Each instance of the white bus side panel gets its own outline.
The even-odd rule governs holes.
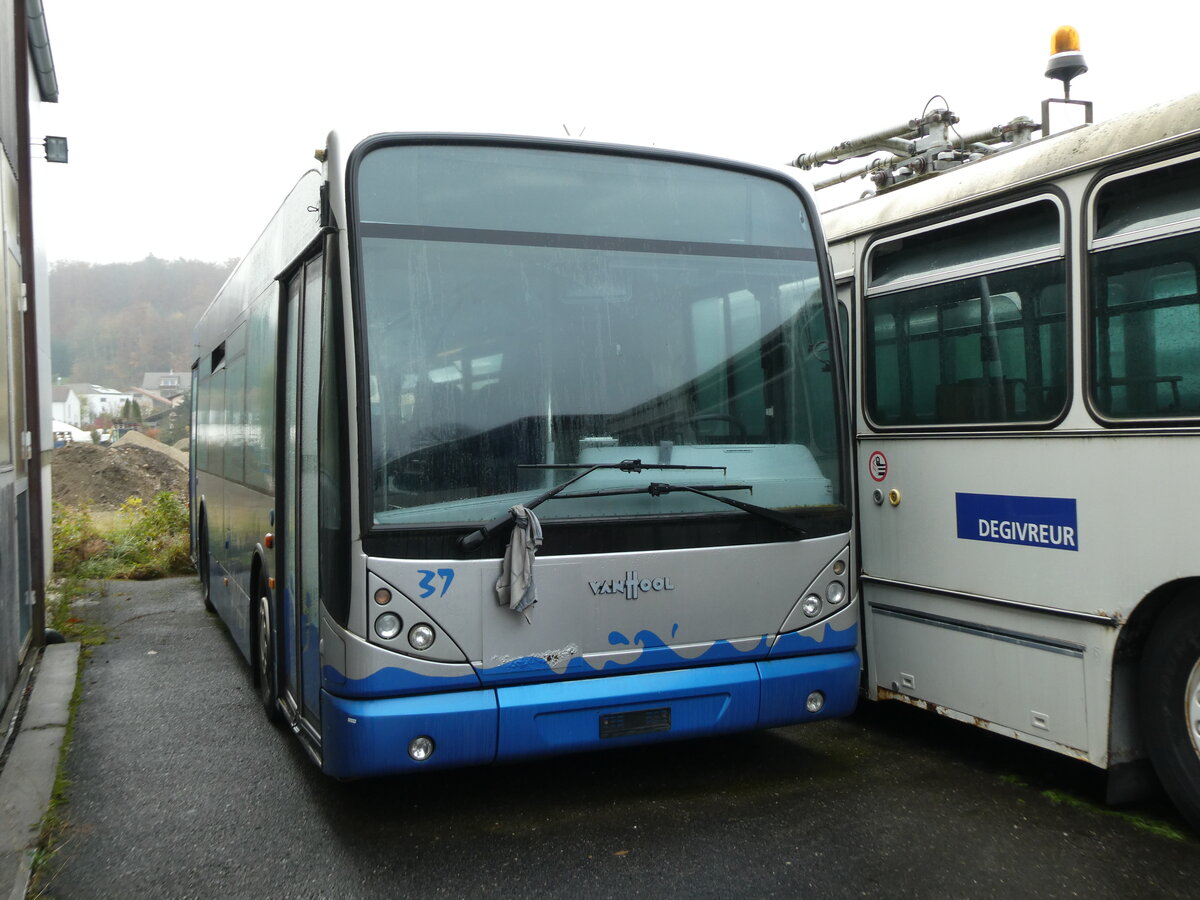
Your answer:
[[[1180,554],[1179,542],[1195,544],[1193,527],[1200,495],[1183,476],[1169,496],[1154,488],[1167,476],[1188,471],[1188,441],[1170,436],[1129,440],[1062,435],[1041,437],[969,436],[916,441],[876,436],[860,437],[859,471],[887,471],[879,481],[864,477],[861,530],[870,686],[933,703],[1073,750],[1095,764],[1106,765],[1112,673],[1109,662],[1120,624],[1154,587],[1198,573],[1197,554]],[[1071,502],[1074,522],[1045,530],[998,515],[977,515],[973,497],[1000,504],[1009,498]],[[1140,465],[1147,439],[1162,442],[1154,472]],[[1053,606],[1066,616],[1034,609]],[[1122,473],[1118,482],[1101,473]],[[872,502],[877,489],[883,502]]]

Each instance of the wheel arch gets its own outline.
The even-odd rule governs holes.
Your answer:
[[[1157,587],[1143,598],[1134,609],[1120,631],[1114,653],[1114,665],[1129,661],[1138,662],[1156,622],[1164,611],[1175,602],[1186,602],[1189,596],[1200,603],[1200,576],[1192,576],[1173,580]]]
[[[1112,687],[1110,701],[1109,766],[1146,758],[1138,707],[1141,664],[1146,645],[1157,623],[1165,612],[1177,603],[1194,602],[1200,604],[1200,576],[1189,576],[1166,582],[1150,592],[1139,602],[1120,629],[1113,654]]]

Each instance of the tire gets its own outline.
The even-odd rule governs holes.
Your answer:
[[[1192,827],[1200,831],[1200,597],[1176,600],[1159,618],[1144,649],[1140,671],[1139,693],[1141,720],[1146,748],[1158,777],[1175,805]]]
[[[273,630],[274,613],[270,592],[265,589],[259,592],[254,618],[254,675],[260,702],[269,721],[276,724],[282,721],[278,701],[278,689],[276,673],[276,643]]]

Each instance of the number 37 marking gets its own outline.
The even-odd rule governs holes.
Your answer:
[[[434,582],[435,578],[440,578],[442,582],[438,596],[443,598],[449,589],[454,578],[454,569],[445,568],[436,570],[417,570],[422,577],[418,585],[422,588],[421,598],[428,598],[438,591]]]

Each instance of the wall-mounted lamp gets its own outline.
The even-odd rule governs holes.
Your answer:
[[[68,142],[66,137],[62,136],[46,136],[44,142],[46,161],[56,163],[68,163]]]

